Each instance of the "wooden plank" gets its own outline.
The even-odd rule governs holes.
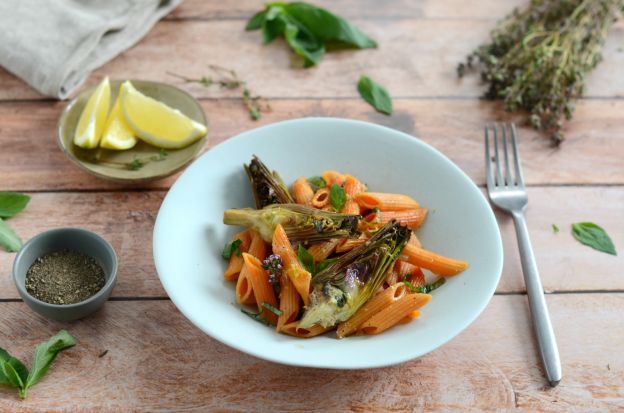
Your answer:
[[[524,296],[497,296],[474,324],[445,346],[427,355],[399,366],[370,370],[346,371],[289,367],[263,361],[231,349],[209,338],[187,322],[169,301],[127,302],[108,302],[102,312],[77,323],[50,322],[37,316],[20,303],[0,303],[0,345],[21,359],[30,359],[34,345],[65,327],[78,339],[78,345],[60,355],[44,380],[32,388],[27,399],[21,402],[13,389],[0,388],[3,410],[14,412],[35,412],[62,409],[96,411],[162,411],[171,409],[179,411],[301,411],[314,412],[337,411],[461,411],[592,412],[621,411],[624,404],[624,359],[619,345],[624,341],[624,327],[620,315],[624,310],[624,294],[549,295],[548,301],[558,339],[563,367],[563,381],[554,389],[545,386],[538,353],[533,342]]]
[[[496,19],[503,16],[512,11],[514,7],[526,5],[526,0],[514,0],[503,2],[492,0],[479,1],[479,7],[465,7],[465,3],[461,0],[431,1],[387,0],[382,3],[375,0],[343,0],[338,2],[330,0],[318,0],[313,3],[347,19],[402,19],[409,18],[432,19]],[[208,2],[200,0],[186,0],[166,19],[203,19],[210,20],[241,19],[246,20],[258,11],[264,8],[267,2],[260,0],[228,0],[216,2]]]
[[[179,82],[166,72],[173,72],[192,77],[204,76],[210,63],[230,66],[260,94],[267,97],[292,97],[341,98],[357,96],[356,81],[364,72],[382,84],[396,97],[478,97],[484,92],[477,75],[458,80],[455,69],[458,63],[485,39],[493,26],[493,20],[421,20],[417,19],[391,20],[356,20],[357,24],[379,42],[380,48],[356,51],[349,50],[328,54],[317,68],[306,70],[294,68],[293,56],[281,40],[268,45],[262,45],[260,33],[243,31],[244,22],[239,20],[211,21],[162,21],[137,45],[96,71],[86,84],[93,85],[106,76],[125,79],[139,78],[174,83]],[[624,76],[613,76],[624,64],[624,53],[618,52],[624,41],[624,20],[610,34],[605,47],[604,60],[588,78],[586,96],[611,97],[624,96]],[[0,70],[0,100],[15,99],[40,99],[39,95],[13,76]],[[188,87],[197,95],[203,97],[228,94],[205,90],[199,85]]]
[[[624,278],[621,273],[624,263],[621,250],[624,246],[624,222],[620,208],[624,203],[624,187],[553,187],[529,189],[530,202],[527,217],[532,239],[544,286],[547,291],[612,290],[624,291]],[[120,259],[118,282],[113,293],[114,297],[166,297],[157,277],[152,258],[152,229],[164,192],[104,192],[100,193],[35,193],[27,209],[9,222],[24,239],[28,239],[40,232],[54,227],[81,226],[97,232],[112,243]],[[504,242],[505,264],[497,292],[504,293],[525,291],[513,226],[509,216],[497,214]],[[569,233],[571,223],[584,220],[594,220],[608,230],[620,252],[617,257],[595,251],[576,242]],[[11,276],[12,261],[15,255],[0,251],[0,299],[18,298]],[[554,235],[551,226],[555,222],[562,231]]]
[[[252,122],[239,100],[221,100],[202,100],[210,125],[207,149],[243,131],[266,124],[288,119],[311,116],[327,116],[359,119],[388,126],[419,137],[444,153],[455,162],[476,182],[484,185],[483,146],[482,128],[486,123],[496,120],[514,120],[499,105],[491,102],[464,100],[399,100],[395,102],[395,114],[390,117],[376,113],[360,99],[338,100],[275,100],[271,102],[273,112],[265,115],[260,122]],[[549,141],[531,129],[520,129],[520,147],[527,184],[624,184],[624,168],[621,161],[624,157],[624,123],[620,119],[624,109],[624,100],[607,101],[587,100],[579,103],[575,118],[566,127],[567,141],[558,149],[551,148]],[[0,190],[38,191],[88,189],[119,189],[128,187],[90,176],[72,164],[56,145],[56,125],[64,103],[22,102],[0,104]],[[175,179],[171,178],[139,186],[149,188],[168,188]]]

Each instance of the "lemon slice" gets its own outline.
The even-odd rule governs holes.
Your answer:
[[[80,116],[74,138],[74,144],[82,148],[91,149],[97,147],[102,134],[108,113],[110,104],[110,97],[111,93],[109,80],[107,76],[96,88],[92,95],[89,98]]]
[[[179,111],[143,94],[136,90],[130,82],[126,81],[122,84],[121,103],[121,109],[128,124],[140,139],[159,148],[172,149],[183,148],[198,140],[206,134],[207,130],[206,126],[191,119]]]
[[[120,86],[120,91],[118,96],[105,124],[104,131],[99,145],[103,148],[117,150],[124,150],[129,149],[135,146],[138,140],[136,138],[133,131],[126,122],[121,109],[121,96],[123,91]]]

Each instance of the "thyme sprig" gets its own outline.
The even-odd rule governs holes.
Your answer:
[[[232,90],[241,89],[241,99],[252,120],[256,120],[260,119],[263,113],[271,110],[268,100],[260,96],[253,94],[249,88],[246,81],[240,79],[235,70],[215,65],[207,65],[212,72],[212,76],[203,76],[199,78],[193,78],[170,72],[167,73],[182,80],[187,83],[194,83],[199,84],[207,88],[216,85],[223,89]]]
[[[528,8],[521,11],[515,10],[498,24],[490,34],[490,40],[476,49],[457,69],[460,77],[470,70],[480,70],[482,80],[489,85],[484,98],[503,100],[508,111],[525,110],[529,112],[528,121],[534,128],[545,131],[558,145],[564,138],[562,131],[563,120],[572,118],[576,98],[582,95],[587,74],[601,61],[601,49],[610,28],[624,8],[624,0],[532,0]]]
[[[139,170],[147,164],[151,162],[159,162],[165,160],[169,154],[162,147],[159,152],[155,154],[143,157],[134,156],[131,162],[122,162],[105,160],[101,159],[101,151],[97,152],[92,160],[93,162],[104,165],[135,171]]]

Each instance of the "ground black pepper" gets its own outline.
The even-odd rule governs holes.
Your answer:
[[[28,293],[42,301],[53,304],[70,304],[82,301],[97,293],[105,284],[105,275],[101,266],[90,256],[70,250],[63,250],[44,255],[36,259],[27,272],[25,284]]]

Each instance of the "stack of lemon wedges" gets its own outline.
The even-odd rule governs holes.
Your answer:
[[[74,137],[74,144],[82,148],[91,149],[98,147],[117,150],[128,150],[137,144],[137,138],[157,147],[168,149],[176,149],[185,147],[195,142],[204,136],[207,131],[206,126],[191,119],[179,111],[141,93],[128,80],[121,84],[118,96],[110,112],[111,90],[109,79],[105,78],[96,88],[88,100],[81,114]]]

